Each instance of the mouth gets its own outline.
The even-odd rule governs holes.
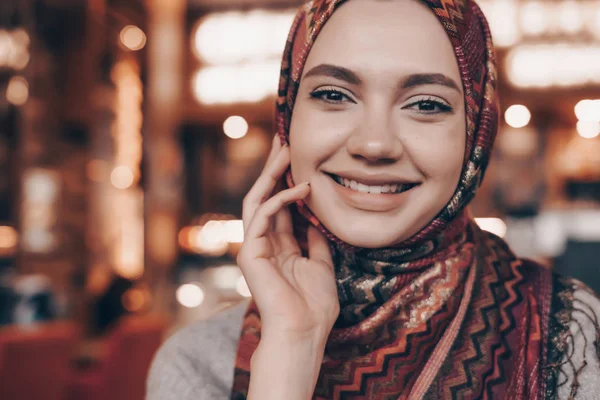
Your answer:
[[[385,194],[391,195],[405,192],[419,185],[419,183],[387,183],[380,185],[372,185],[360,182],[333,174],[326,173],[330,178],[339,185],[341,186],[360,193],[376,194],[380,195]]]

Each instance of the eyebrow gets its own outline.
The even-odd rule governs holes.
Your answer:
[[[400,88],[405,89],[419,86],[428,85],[438,85],[448,87],[457,91],[458,91],[460,94],[461,90],[458,85],[454,80],[450,78],[445,75],[438,73],[425,73],[421,74],[413,74],[409,76],[401,83]]]
[[[330,77],[350,83],[350,84],[359,85],[363,82],[354,72],[346,68],[329,64],[320,64],[313,68],[305,74],[304,78],[315,76],[325,76]]]
[[[427,85],[438,85],[450,88],[462,93],[460,87],[454,80],[443,74],[439,73],[420,73],[407,76],[399,85],[399,89],[404,89]],[[363,82],[358,75],[349,69],[339,66],[328,64],[321,64],[316,66],[306,73],[304,78],[316,76],[322,76],[331,77],[355,85],[359,85]]]

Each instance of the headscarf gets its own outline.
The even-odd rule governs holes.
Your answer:
[[[416,399],[491,398],[532,399],[541,398],[549,376],[540,373],[547,357],[541,343],[546,333],[552,279],[549,272],[540,268],[528,268],[526,263],[516,259],[501,239],[481,231],[470,218],[465,208],[479,187],[490,158],[498,124],[497,74],[494,50],[487,21],[477,4],[471,0],[419,0],[435,14],[449,37],[458,62],[464,93],[467,137],[463,170],[453,196],[437,217],[412,237],[394,248],[378,249],[360,249],[343,242],[325,228],[302,200],[296,206],[294,223],[301,242],[307,224],[314,224],[328,239],[331,246],[340,303],[340,315],[329,337],[313,399]],[[287,143],[293,109],[306,59],[321,29],[344,0],[313,0],[300,8],[292,26],[283,57],[276,111],[277,134]],[[260,316],[255,304],[251,303],[244,318],[237,355],[232,399],[245,399],[250,377],[250,359],[260,339]],[[287,185],[293,187],[294,183],[288,172]]]

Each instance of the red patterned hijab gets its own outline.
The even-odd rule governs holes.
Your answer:
[[[472,0],[421,0],[436,16],[448,34],[458,61],[465,95],[467,136],[465,158],[462,174],[454,195],[438,216],[418,233],[397,247],[385,249],[358,249],[344,243],[323,227],[304,203],[298,203],[295,223],[300,241],[307,222],[317,226],[330,241],[335,268],[341,312],[328,340],[324,358],[313,399],[434,399],[473,398],[540,399],[545,386],[540,366],[545,362],[541,344],[548,307],[551,276],[540,268],[526,268],[524,263],[516,259],[500,239],[480,231],[470,218],[465,208],[481,183],[492,149],[498,122],[495,57],[488,25],[479,7]],[[287,141],[293,108],[306,58],[320,31],[343,0],[313,0],[300,9],[293,24],[283,58],[277,104],[277,130],[282,140]],[[250,375],[250,358],[260,339],[260,314],[252,303],[245,316],[238,349],[232,398],[245,399]],[[287,174],[287,184],[293,186],[291,174]]]

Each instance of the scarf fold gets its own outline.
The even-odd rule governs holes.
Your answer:
[[[470,0],[420,0],[435,14],[450,38],[458,63],[465,95],[467,137],[463,170],[454,195],[435,219],[414,236],[394,248],[378,249],[360,249],[343,242],[326,229],[302,201],[295,205],[293,215],[296,234],[302,248],[308,224],[316,226],[329,241],[334,262],[340,307],[340,315],[328,339],[313,399],[469,399],[482,398],[539,399],[547,388],[548,376],[542,374],[548,358],[545,350],[553,281],[549,271],[516,259],[501,239],[480,230],[470,217],[466,208],[481,182],[490,157],[498,123],[497,75],[494,51],[487,22],[477,4]],[[276,127],[282,142],[287,142],[293,108],[306,58],[321,29],[343,0],[313,0],[300,8],[292,26],[283,57],[276,112]],[[260,316],[255,304],[251,303],[243,322],[236,362],[232,399],[245,399],[250,378],[250,359],[260,340]],[[290,188],[294,183],[289,171],[285,180]]]

